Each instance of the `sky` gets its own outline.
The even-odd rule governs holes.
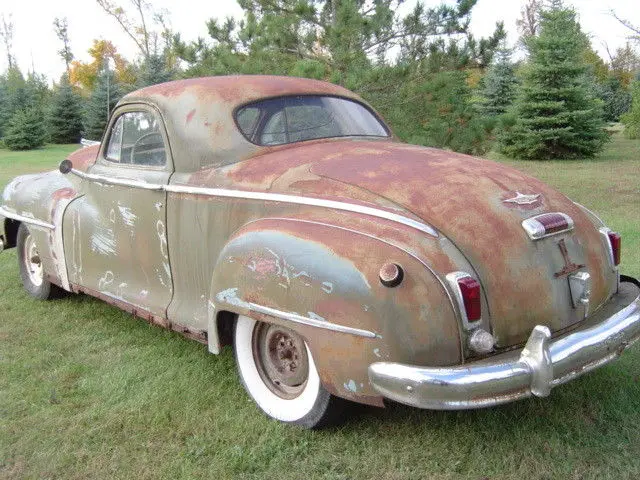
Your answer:
[[[114,20],[106,15],[94,0],[0,0],[0,14],[12,19],[14,26],[14,53],[22,72],[33,71],[44,74],[51,80],[57,80],[64,70],[64,65],[57,53],[61,46],[53,30],[53,20],[57,17],[67,17],[72,50],[76,60],[89,61],[88,49],[95,38],[111,39],[121,54],[130,59],[138,54],[135,45],[121,30]],[[629,32],[609,14],[614,9],[621,17],[629,19],[636,25],[640,25],[640,9],[634,0],[567,0],[577,10],[583,30],[591,36],[593,46],[604,59],[608,60],[605,45],[612,51],[625,44]],[[242,12],[235,0],[152,0],[154,8],[167,10],[173,30],[180,32],[184,40],[191,40],[201,36],[207,38],[206,23],[209,18],[240,17]],[[509,35],[509,43],[514,44],[518,38],[515,23],[525,0],[479,0],[472,14],[471,29],[476,36],[487,36],[493,32],[496,21],[503,20]],[[3,46],[0,50],[0,72],[7,68],[6,54]],[[427,7],[441,4],[440,0],[425,0]],[[411,8],[416,0],[407,0],[402,10]],[[125,7],[129,4],[128,0],[117,0]]]

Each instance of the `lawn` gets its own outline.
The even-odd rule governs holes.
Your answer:
[[[35,302],[24,293],[19,281],[14,249],[0,254],[0,478],[139,478],[268,478],[291,479],[542,478],[640,478],[640,349],[637,345],[617,362],[553,391],[549,399],[533,399],[493,409],[462,412],[422,411],[394,404],[387,409],[355,408],[343,427],[311,433],[264,418],[246,396],[236,376],[232,352],[227,349],[221,356],[208,355],[204,346],[145,323],[89,297],[75,296],[52,302]],[[598,212],[610,227],[623,233],[623,271],[640,277],[640,144],[617,136],[598,159],[569,162],[518,162],[498,159],[546,180],[579,202]],[[73,146],[52,146],[38,151],[16,154],[0,149],[0,186],[17,173],[54,167]]]

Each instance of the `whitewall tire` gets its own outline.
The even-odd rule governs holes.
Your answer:
[[[331,395],[322,385],[310,350],[302,338],[290,329],[257,321],[245,316],[239,316],[236,322],[234,341],[235,356],[240,377],[245,389],[263,412],[270,417],[288,423],[292,423],[308,428],[318,428],[335,422],[341,412],[343,401]]]

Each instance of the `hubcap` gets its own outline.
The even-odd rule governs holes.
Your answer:
[[[259,373],[265,384],[271,391],[282,398],[289,399],[297,398],[305,388],[309,372],[309,366],[306,346],[303,339],[293,331],[283,327],[262,323],[257,323],[252,338],[254,359]]]
[[[40,286],[43,281],[43,269],[41,259],[39,254],[33,237],[29,234],[26,238],[24,252],[24,262],[29,279],[34,286]]]

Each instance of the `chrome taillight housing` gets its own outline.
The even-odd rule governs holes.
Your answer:
[[[473,328],[473,324],[481,320],[482,313],[481,308],[481,287],[479,282],[466,272],[453,272],[446,275],[447,280],[452,288],[461,314],[464,326],[468,329]]]
[[[600,232],[603,236],[608,247],[610,258],[611,266],[616,267],[620,264],[621,258],[621,236],[619,233],[611,231],[610,229],[604,227],[600,229]]]
[[[532,240],[536,240],[553,235],[572,230],[574,227],[574,222],[569,215],[559,212],[552,213],[545,213],[527,219],[522,222],[522,226],[528,235]]]

